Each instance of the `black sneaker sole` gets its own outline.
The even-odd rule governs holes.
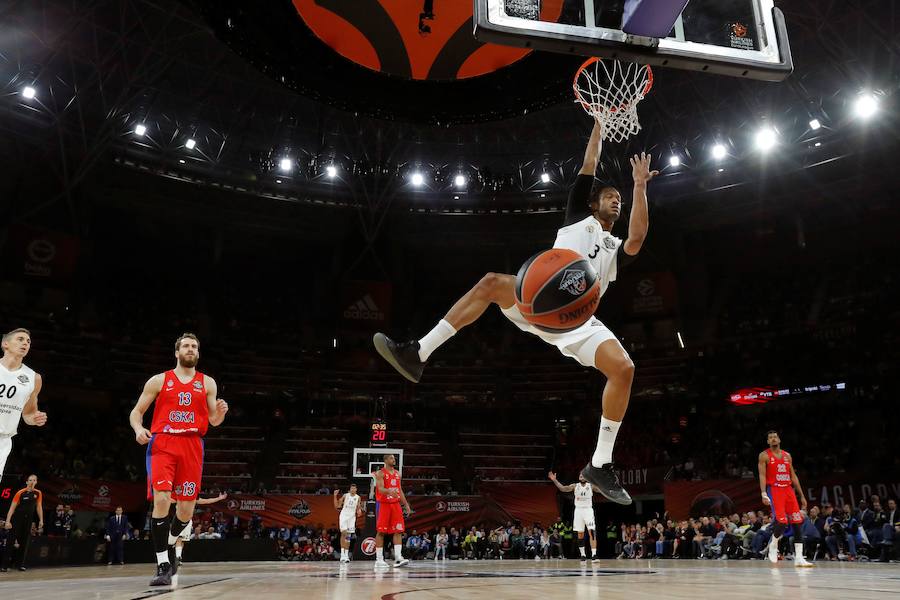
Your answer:
[[[626,498],[616,498],[604,493],[603,488],[589,477],[590,472],[586,466],[581,472],[581,475],[585,477],[586,480],[599,488],[600,494],[610,501],[622,505],[627,506],[632,504],[633,500],[623,488],[623,492],[626,494]]]
[[[385,334],[377,333],[373,337],[373,343],[377,352],[385,360],[399,373],[408,380],[414,383],[418,383],[420,379],[405,369],[395,358],[388,345]]]

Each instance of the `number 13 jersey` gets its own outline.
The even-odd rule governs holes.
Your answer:
[[[164,375],[163,386],[156,399],[151,429],[151,433],[156,434],[161,433],[203,436],[208,431],[208,412],[207,397],[204,381],[204,375],[198,371],[192,380],[183,384],[177,377],[173,371],[167,371]]]

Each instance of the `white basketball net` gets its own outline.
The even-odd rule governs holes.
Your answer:
[[[650,90],[653,82],[652,71],[649,66],[610,60],[595,59],[586,63],[579,71],[573,83],[576,99],[586,111],[603,125],[602,137],[605,141],[616,142],[623,141],[640,131],[641,127],[638,119],[637,106]]]

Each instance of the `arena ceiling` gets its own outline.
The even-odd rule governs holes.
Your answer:
[[[0,152],[29,185],[19,187],[12,218],[25,220],[64,201],[74,222],[84,186],[114,166],[192,185],[313,206],[358,208],[371,216],[387,209],[454,214],[559,210],[580,161],[590,122],[569,98],[573,57],[476,47],[465,39],[465,11],[455,15],[440,48],[425,56],[418,51],[376,64],[363,45],[342,47],[333,40],[348,38],[336,1],[273,0],[263,3],[234,0],[10,0],[0,12],[1,126],[5,133]],[[663,182],[672,201],[740,188],[757,198],[769,182],[788,195],[793,184],[780,180],[804,171],[823,195],[856,186],[899,137],[895,94],[899,81],[897,0],[794,0],[779,4],[786,13],[797,72],[783,85],[659,69],[654,93],[641,106],[642,133],[628,144],[611,148],[603,167],[615,179],[628,153],[647,148],[662,159],[674,152],[684,159],[679,169],[666,169]],[[752,134],[761,123],[775,124],[782,138],[781,154],[762,166],[752,147]],[[861,90],[874,90],[884,109],[878,123],[864,127],[853,121],[850,107]],[[730,156],[723,173],[706,157],[713,142],[726,143]],[[425,187],[413,191],[407,182],[413,170],[426,173]],[[411,27],[432,27],[431,38],[439,32],[434,20],[416,18]],[[430,38],[419,33],[401,32],[411,44]],[[464,191],[453,188],[456,173],[468,178]],[[25,86],[34,86],[36,98],[21,95]],[[286,157],[291,161],[290,173],[278,168]],[[814,117],[824,125],[817,131],[808,126]],[[337,178],[328,178],[327,166],[336,166]],[[146,127],[146,135],[135,136],[137,125]]]

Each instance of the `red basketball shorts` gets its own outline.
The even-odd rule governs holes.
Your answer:
[[[392,503],[376,502],[376,532],[390,534],[403,533],[405,530],[405,523],[403,514],[400,503]]]
[[[803,518],[800,512],[800,508],[793,489],[786,487],[767,486],[767,492],[771,502],[772,516],[772,520],[787,524],[802,523]]]
[[[197,500],[200,492],[204,450],[203,439],[197,436],[167,434],[162,433],[153,435],[148,445],[146,457],[148,499],[152,500],[153,490],[172,492],[172,498],[176,500]]]

